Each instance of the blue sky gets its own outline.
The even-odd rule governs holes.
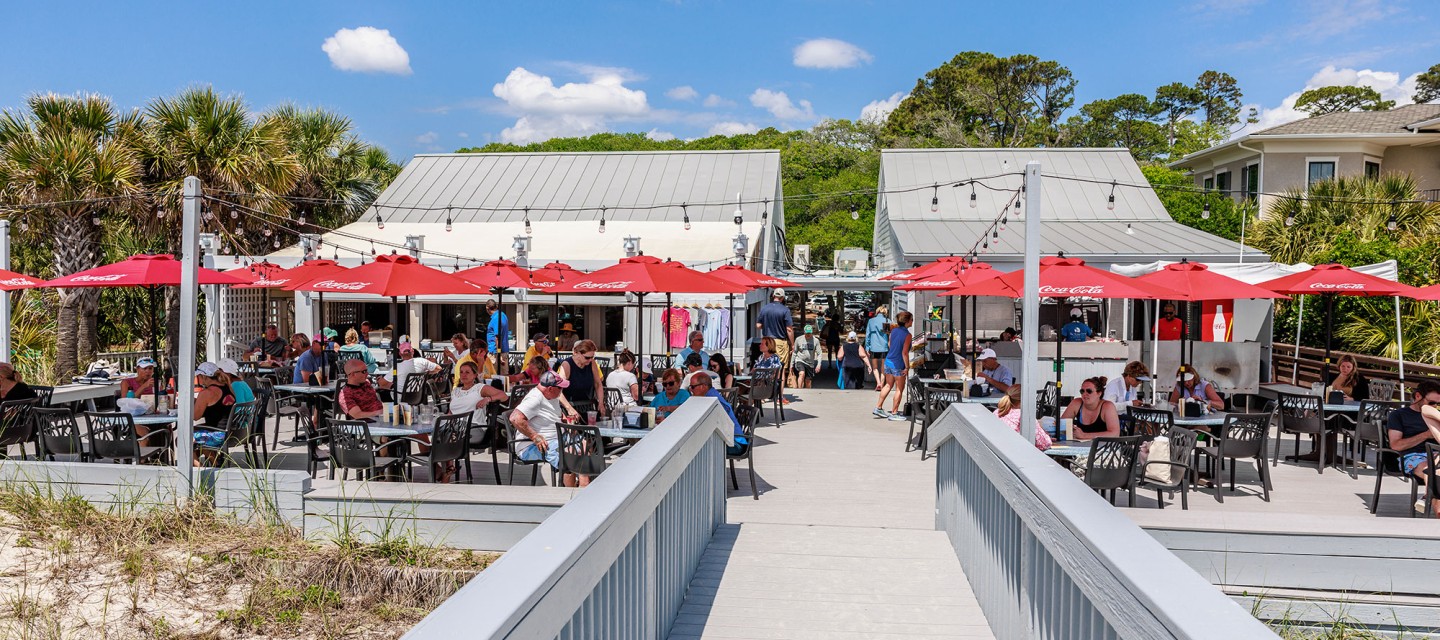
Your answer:
[[[258,110],[286,102],[332,108],[353,118],[360,134],[400,158],[500,140],[523,141],[608,130],[687,138],[759,127],[804,128],[825,117],[857,118],[865,107],[899,99],[927,71],[963,50],[1034,54],[1069,66],[1078,81],[1077,104],[1128,92],[1152,93],[1156,85],[1191,81],[1209,67],[1233,74],[1267,126],[1299,116],[1288,106],[1306,86],[1365,83],[1404,103],[1415,74],[1440,61],[1440,31],[1421,0],[1180,0],[1165,2],[1032,2],[1039,14],[1025,15],[1012,3],[976,2],[677,2],[352,2],[124,3],[24,2],[9,7],[0,29],[0,108],[21,107],[24,96],[36,92],[99,92],[130,108],[198,83],[241,94]]]

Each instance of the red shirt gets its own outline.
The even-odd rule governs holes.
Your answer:
[[[383,405],[379,398],[375,389],[370,383],[356,386],[347,384],[342,386],[339,396],[339,401],[342,411],[348,413],[352,407],[356,407],[363,411],[379,411],[383,409]]]
[[[1156,340],[1180,340],[1183,332],[1183,324],[1179,317],[1174,317],[1167,319],[1162,317],[1157,320],[1156,327]]]

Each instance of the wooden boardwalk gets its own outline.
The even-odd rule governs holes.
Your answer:
[[[874,391],[799,390],[782,427],[761,426],[755,457],[761,497],[753,501],[742,463],[739,467],[740,489],[731,491],[727,506],[728,523],[709,546],[671,633],[670,638],[994,638],[945,535],[934,528],[934,460],[921,462],[918,453],[903,451],[908,422],[889,422],[872,417]]]

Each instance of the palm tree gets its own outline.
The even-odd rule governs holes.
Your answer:
[[[1253,228],[1254,245],[1269,253],[1276,262],[1339,262],[1351,265],[1396,259],[1401,282],[1414,285],[1430,284],[1440,277],[1440,247],[1434,239],[1440,228],[1440,204],[1424,201],[1413,177],[1392,172],[1378,178],[1346,177],[1314,183],[1308,190],[1293,190],[1279,196]],[[1345,348],[1394,358],[1400,354],[1392,299],[1340,297],[1336,302],[1336,336]],[[1401,301],[1406,358],[1429,363],[1440,362],[1440,327],[1431,302]],[[1295,302],[1282,303],[1276,318],[1276,332],[1281,335],[1294,335]],[[1301,341],[1316,345],[1323,334],[1322,314],[1308,314]]]
[[[60,276],[99,266],[102,229],[100,220],[133,209],[141,192],[142,168],[133,143],[140,123],[137,114],[120,114],[108,99],[97,95],[62,96],[45,93],[27,98],[28,112],[6,112],[0,118],[0,197],[12,205],[36,205],[21,209],[21,229],[28,227],[35,237],[47,239],[53,253],[53,275]],[[98,347],[96,324],[99,289],[60,289],[57,319],[55,372],[58,379],[78,372],[79,364],[93,359]]]
[[[301,175],[301,167],[288,147],[288,122],[275,116],[254,117],[240,96],[222,96],[209,87],[187,89],[173,98],[157,98],[145,109],[144,143],[141,148],[147,182],[156,196],[158,208],[136,216],[138,226],[164,239],[167,246],[178,249],[180,226],[171,213],[181,211],[184,178],[198,176],[207,195],[279,216],[289,213],[281,197],[291,191]],[[236,211],[232,218],[226,205],[209,205],[210,215],[200,221],[202,230],[219,231],[224,242],[243,235],[243,228],[257,229],[258,221]],[[171,356],[178,337],[178,299],[173,288],[166,291],[167,351]]]

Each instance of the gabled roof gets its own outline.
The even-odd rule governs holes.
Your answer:
[[[373,222],[377,209],[387,222],[443,222],[450,206],[455,223],[517,221],[525,219],[524,208],[531,207],[530,218],[535,221],[598,220],[600,207],[608,207],[605,217],[610,220],[680,221],[687,211],[692,221],[732,221],[737,194],[747,201],[770,198],[772,214],[779,191],[779,152],[775,150],[741,151],[612,152],[602,153],[480,153],[417,155],[359,220]],[[646,207],[684,202],[712,204],[652,209],[625,209],[629,206]],[[744,209],[758,218],[760,205],[748,204]],[[544,211],[544,209],[590,208],[596,211]]]
[[[1412,104],[1385,111],[1338,112],[1299,120],[1252,133],[1253,136],[1336,134],[1399,134],[1412,133],[1411,125],[1440,117],[1440,104]]]

